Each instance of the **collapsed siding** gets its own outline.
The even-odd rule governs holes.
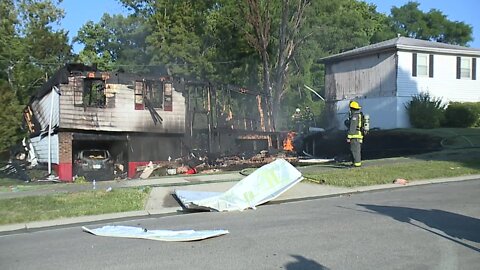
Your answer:
[[[59,102],[60,96],[56,91],[52,89],[49,93],[45,95],[39,100],[35,100],[30,104],[31,108],[35,113],[36,120],[39,122],[40,127],[34,127],[37,132],[47,131],[50,121],[50,114],[52,114],[52,128],[59,125]],[[53,103],[53,108],[51,107]]]

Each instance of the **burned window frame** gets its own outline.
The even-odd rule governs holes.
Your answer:
[[[74,106],[82,107],[87,108],[107,108],[107,97],[106,88],[107,90],[106,78],[97,76],[95,76],[95,73],[88,73],[86,77],[81,78],[76,78],[74,82]]]
[[[83,95],[82,99],[83,103],[83,106],[87,107],[106,108],[106,94],[105,92],[106,88],[106,84],[104,80],[100,78],[85,78],[83,86]]]
[[[147,101],[155,109],[160,109],[164,111],[172,111],[172,95],[173,85],[171,82],[162,79],[158,80],[139,80],[135,81],[134,94],[134,110],[146,110],[148,109],[146,105]]]

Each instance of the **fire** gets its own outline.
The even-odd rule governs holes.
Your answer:
[[[295,137],[296,133],[292,131],[288,133],[287,136],[283,142],[283,149],[286,151],[294,151],[293,141]]]

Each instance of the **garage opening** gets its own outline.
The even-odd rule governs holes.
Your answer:
[[[113,137],[108,138],[104,138],[104,136],[96,136],[99,138],[91,139],[96,135],[87,135],[83,134],[74,136],[72,143],[72,161],[73,175],[85,177],[88,181],[99,180],[112,180],[116,178],[123,178],[127,176],[128,160],[128,141],[124,138]]]

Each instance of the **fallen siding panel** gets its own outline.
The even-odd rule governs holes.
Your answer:
[[[217,195],[213,193],[203,192],[195,192],[193,193],[188,191],[176,190],[175,194],[185,208],[190,209],[196,209],[203,210],[207,209],[215,211],[241,211],[250,208],[255,209],[257,206],[274,199],[303,179],[303,177],[297,169],[284,159],[279,159],[261,167],[248,176],[224,193]]]
[[[83,231],[96,235],[101,236],[145,239],[152,240],[176,242],[196,241],[228,234],[230,232],[227,230],[199,230],[201,231],[189,230],[174,231],[170,230],[148,230],[143,228],[126,226],[105,226],[100,228],[94,229],[89,229],[85,227],[82,227]]]

